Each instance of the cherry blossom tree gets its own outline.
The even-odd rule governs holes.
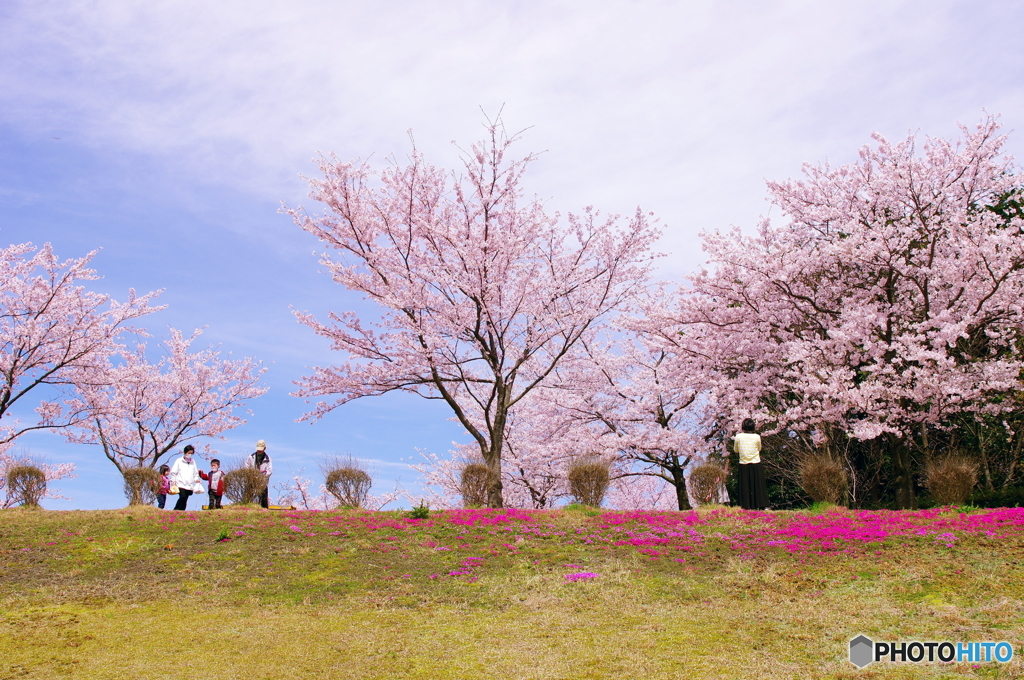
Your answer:
[[[126,303],[117,303],[108,296],[86,290],[80,283],[100,278],[87,266],[96,251],[76,260],[59,261],[48,243],[38,248],[26,242],[0,250],[0,447],[11,444],[17,437],[29,431],[62,429],[77,423],[83,414],[73,409],[62,408],[57,398],[62,392],[94,373],[117,348],[120,335],[132,331],[129,322],[156,310],[148,305],[156,292],[139,297],[130,289]],[[37,418],[27,423],[11,418],[33,393],[44,397],[36,408]]]
[[[674,381],[680,369],[673,354],[644,344],[640,336],[619,331],[616,338],[600,341],[592,337],[583,342],[554,370],[552,378],[521,402],[508,419],[502,474],[505,506],[537,509],[553,507],[569,495],[566,474],[575,459],[597,457],[612,461],[609,502],[614,508],[687,509],[691,507],[685,478],[689,465],[705,460],[722,446],[717,415],[706,395],[701,393],[698,379],[684,386]],[[459,505],[461,469],[467,464],[482,461],[474,444],[455,445],[450,459],[423,453],[424,462],[412,467],[423,475],[432,507],[450,507]],[[669,490],[673,502],[666,508]]]
[[[612,461],[613,493],[626,507],[664,505],[664,485],[628,477],[657,477],[669,484],[678,510],[691,508],[685,479],[688,466],[721,451],[720,423],[712,403],[702,387],[699,372],[679,365],[689,357],[672,353],[654,338],[653,342],[643,337],[644,319],[619,316],[611,333],[589,333],[558,365],[548,380],[518,405],[507,421],[506,446],[502,475],[506,506],[547,509],[568,495],[566,473],[575,459],[596,457]],[[432,502],[450,505],[458,501],[461,469],[468,463],[482,461],[474,444],[456,445],[451,460],[429,455],[416,469],[423,474],[428,486],[439,489]]]
[[[678,510],[690,509],[686,480],[687,467],[693,462],[707,459],[720,443],[715,441],[719,424],[711,395],[703,385],[702,366],[686,354],[676,352],[658,336],[646,337],[649,319],[626,315],[617,320],[615,333],[608,335],[590,334],[568,360],[558,367],[555,378],[541,394],[550,404],[549,422],[556,422],[558,418],[574,423],[578,448],[599,453],[617,461],[615,477],[644,476],[659,477],[674,487]]]
[[[83,416],[82,412],[61,407],[59,397],[105,362],[116,349],[121,335],[132,330],[131,321],[156,310],[148,305],[156,293],[138,297],[130,289],[127,302],[117,303],[108,296],[86,290],[82,283],[100,278],[88,265],[96,251],[76,260],[59,261],[48,243],[38,248],[28,242],[0,249],[0,491],[5,507],[11,500],[5,493],[7,469],[21,459],[12,452],[16,438],[33,430],[57,430],[76,424]],[[39,463],[48,482],[74,476],[74,465],[69,463],[53,464]],[[36,418],[24,423],[15,416],[29,413],[28,401],[34,395],[42,397],[35,409]],[[47,498],[61,498],[48,483]]]
[[[417,492],[406,492],[405,497],[410,503],[425,502],[432,508],[439,509],[457,508],[463,506],[460,491],[460,478],[462,467],[473,459],[460,458],[456,450],[451,457],[443,457],[438,454],[416,449],[422,461],[410,464],[410,468],[422,476]]]
[[[588,436],[577,423],[565,417],[533,398],[511,414],[508,425],[506,463],[503,467],[503,482],[514,507],[541,509],[554,507],[557,502],[569,495],[567,473],[573,460],[591,453]]]
[[[606,503],[609,508],[623,510],[652,510],[669,511],[678,509],[678,486],[667,482],[663,475],[646,475],[620,476],[613,480],[609,488],[606,498]]]
[[[246,422],[234,412],[269,389],[258,385],[259,377],[266,371],[256,359],[246,358],[237,360],[221,358],[213,348],[190,352],[191,345],[202,332],[198,330],[187,339],[177,330],[171,329],[170,336],[163,344],[164,356],[154,365],[147,360],[145,344],[139,344],[134,351],[122,351],[116,361],[98,369],[92,383],[79,384],[76,397],[64,405],[70,412],[89,414],[64,435],[72,442],[101,446],[106,456],[121,472],[134,467],[154,467],[178,445],[200,437],[222,437],[222,433]]]
[[[780,227],[765,219],[756,235],[744,236],[737,230],[704,236],[711,268],[694,276],[690,295],[683,296],[661,338],[675,350],[705,359],[705,378],[724,411],[736,419],[750,414],[777,430],[788,427],[821,434],[833,426],[858,441],[883,440],[889,448],[901,507],[914,505],[912,449],[928,452],[928,427],[943,427],[954,415],[994,416],[1015,405],[1010,396],[1020,389],[1022,325],[1024,321],[1024,220],[1004,206],[1022,191],[1022,178],[1002,151],[1005,140],[990,117],[956,143],[940,139],[909,139],[895,145],[876,134],[874,148],[863,147],[858,161],[841,167],[805,166],[803,179],[768,184],[772,199],[789,220]]]
[[[338,501],[328,491],[326,486],[322,483],[318,488],[314,488],[314,482],[309,478],[304,476],[304,468],[297,472],[289,473],[291,477],[277,483],[272,487],[276,493],[276,504],[295,507],[302,510],[329,511],[338,509]],[[402,496],[401,488],[396,485],[395,490],[378,495],[368,495],[360,509],[368,511],[379,511]],[[450,505],[431,505],[437,508],[450,507]]]
[[[510,414],[524,398],[540,385],[587,331],[604,320],[645,285],[653,257],[650,248],[658,234],[640,210],[623,226],[615,215],[604,219],[590,207],[562,222],[559,215],[547,215],[540,200],[523,201],[522,177],[533,156],[509,161],[509,147],[515,142],[498,123],[489,127],[489,139],[474,146],[464,159],[465,177],[455,177],[426,163],[414,149],[410,162],[375,174],[365,163],[344,163],[331,156],[319,162],[325,178],[312,180],[311,197],[327,205],[327,213],[312,216],[301,209],[288,210],[299,225],[341,256],[337,260],[326,254],[321,261],[337,282],[381,305],[381,319],[370,327],[350,312],[332,313],[327,324],[306,313],[297,317],[348,355],[339,366],[318,367],[299,382],[298,397],[334,396],[333,402],[320,401],[306,419],[319,419],[334,408],[354,399],[399,390],[445,401],[473,439],[494,480],[488,495],[488,505],[502,507],[502,470]]]
[[[572,460],[589,451],[590,438],[575,421],[564,417],[564,413],[551,409],[550,404],[531,398],[520,402],[507,420],[501,474],[504,505],[508,507],[541,509],[554,507],[557,502],[568,495],[566,475]],[[468,463],[483,463],[478,446],[470,444],[455,444],[451,458],[445,459],[436,456],[424,455],[425,462],[412,467],[422,474],[428,487],[436,487],[439,491],[428,494],[434,507],[449,507],[461,503],[461,471]]]
[[[290,473],[290,477],[272,484],[272,488],[275,492],[275,504],[283,506],[291,506],[304,510],[327,511],[333,509],[336,504],[323,484],[317,491],[312,480],[304,476],[304,468],[296,472]]]

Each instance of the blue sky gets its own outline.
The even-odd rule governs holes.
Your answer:
[[[255,439],[266,438],[277,471],[315,473],[319,455],[345,452],[367,460],[380,493],[399,483],[413,490],[418,476],[404,467],[418,448],[442,454],[463,435],[442,404],[399,395],[356,401],[312,425],[295,422],[305,405],[288,394],[308,366],[336,361],[323,340],[295,322],[289,308],[316,312],[351,309],[371,318],[375,310],[318,272],[316,241],[277,212],[282,203],[310,206],[301,174],[315,174],[312,158],[320,151],[348,158],[407,154],[410,128],[420,149],[438,165],[455,166],[458,154],[451,141],[467,146],[482,134],[483,115],[502,109],[508,127],[526,131],[520,151],[545,151],[530,173],[530,188],[563,213],[592,204],[607,212],[631,213],[638,205],[657,214],[665,230],[661,276],[674,279],[702,264],[698,233],[738,225],[749,230],[766,210],[764,181],[797,175],[803,162],[849,162],[874,130],[894,139],[911,132],[952,137],[957,121],[973,125],[987,112],[1002,114],[1011,152],[1019,156],[1024,98],[1024,48],[1018,37],[1024,11],[1012,2],[498,2],[191,2],[57,2],[8,0],[0,5],[0,242],[51,242],[63,258],[102,248],[93,263],[104,278],[94,287],[123,299],[126,289],[161,290],[168,309],[147,319],[151,332],[207,327],[203,339],[236,356],[256,356],[270,365],[268,395],[252,403],[253,417],[214,446],[227,456],[249,452]],[[45,433],[21,442],[34,455],[78,464],[78,477],[60,484],[72,501],[49,501],[51,508],[98,508],[124,505],[116,472],[97,449],[70,446]]]

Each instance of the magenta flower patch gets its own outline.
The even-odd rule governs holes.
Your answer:
[[[591,572],[577,572],[579,573],[567,574],[565,576],[566,581],[574,582],[598,578],[599,576],[598,574]]]

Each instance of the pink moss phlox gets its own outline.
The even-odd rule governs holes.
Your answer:
[[[699,544],[709,538],[723,542],[732,550],[748,558],[754,551],[781,547],[789,552],[821,555],[853,552],[856,546],[896,539],[931,536],[950,547],[957,538],[968,535],[998,536],[996,529],[1015,529],[1019,531],[1024,527],[1024,508],[1009,508],[969,514],[940,508],[920,511],[834,511],[816,515],[799,513],[788,515],[752,511],[732,512],[726,518],[743,527],[726,534],[717,531],[704,536],[698,529],[708,524],[708,519],[726,511],[714,511],[702,517],[694,512],[673,513],[643,512],[608,513],[595,520],[598,528],[582,542],[591,543],[595,540],[610,541],[613,545],[644,547],[672,544],[678,549],[690,549],[689,544]]]
[[[479,525],[484,526],[495,526],[515,522],[528,522],[543,511],[531,511],[513,508],[506,508],[502,509],[459,509],[446,511],[445,518],[450,524],[469,526]]]
[[[574,582],[591,579],[598,578],[599,576],[598,574],[591,572],[579,572],[577,573],[567,574],[564,576],[567,581]]]

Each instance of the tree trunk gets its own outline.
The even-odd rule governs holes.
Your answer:
[[[501,478],[501,465],[500,454],[495,454],[493,449],[489,452],[485,452],[485,460],[488,470],[487,506],[490,508],[503,508],[503,486]]]
[[[509,406],[508,402],[511,386],[507,384],[496,374],[495,391],[495,399],[496,403],[493,423],[489,425],[489,448],[484,453],[484,458],[489,470],[489,483],[487,504],[489,508],[503,508],[502,457]]]
[[[679,466],[673,466],[669,468],[672,478],[672,482],[675,488],[677,497],[678,509],[681,511],[692,509],[688,499],[684,469]]]
[[[1009,487],[1013,479],[1017,465],[1019,460],[1024,439],[1021,435],[1018,424],[1018,430],[1014,432],[1014,439],[1012,447],[1012,459],[1007,473],[1003,481],[1002,488]]]
[[[982,460],[982,469],[984,474],[986,490],[990,491],[994,491],[994,487],[988,459],[987,449],[983,441],[979,447]]]
[[[869,462],[871,474],[871,479],[869,493],[870,503],[876,508],[880,506],[882,502],[882,472],[884,468],[884,460],[878,439],[872,439],[869,443]]]
[[[916,509],[916,498],[912,473],[912,464],[910,451],[904,440],[893,434],[889,434],[889,441],[893,467],[896,474],[896,500],[898,509]]]

